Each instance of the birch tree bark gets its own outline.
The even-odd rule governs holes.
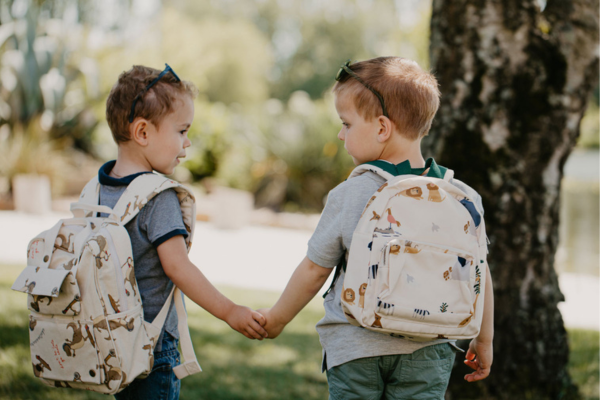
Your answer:
[[[432,68],[439,81],[443,95],[441,105],[430,135],[424,143],[425,154],[434,156],[439,163],[455,170],[457,177],[474,187],[483,197],[487,229],[491,244],[488,258],[494,282],[496,311],[495,316],[494,364],[489,378],[477,384],[469,384],[462,380],[467,368],[455,368],[447,399],[552,399],[579,398],[578,393],[566,370],[569,352],[566,332],[557,304],[565,299],[559,289],[553,262],[558,242],[559,194],[564,163],[575,145],[581,120],[591,91],[598,81],[598,0],[548,0],[543,11],[536,0],[433,0],[430,55]]]

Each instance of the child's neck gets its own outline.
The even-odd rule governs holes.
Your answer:
[[[122,177],[142,172],[151,172],[152,168],[142,153],[125,145],[120,145],[118,149],[118,154],[116,162],[110,174],[118,177]]]
[[[421,142],[421,139],[414,141],[405,138],[397,134],[393,141],[389,143],[381,154],[380,159],[384,160],[396,165],[408,160],[412,168],[424,168],[426,163],[422,155],[420,146]]]

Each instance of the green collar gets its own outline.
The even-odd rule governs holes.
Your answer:
[[[395,176],[406,175],[404,174],[422,175],[429,167],[429,170],[426,176],[443,179],[443,178],[448,168],[442,167],[437,165],[433,158],[427,158],[425,168],[411,168],[410,162],[408,160],[396,165],[383,160],[377,160],[365,163],[366,164],[375,166]]]

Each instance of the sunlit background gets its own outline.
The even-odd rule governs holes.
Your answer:
[[[198,197],[198,216],[200,229],[230,228],[252,225],[301,230],[298,246],[301,255],[329,190],[346,178],[354,165],[336,136],[340,126],[330,91],[339,65],[347,59],[358,60],[384,55],[398,55],[416,60],[423,68],[428,68],[430,2],[414,0],[214,0],[210,1],[180,0],[0,0],[0,209],[14,216],[29,211],[63,212],[103,162],[116,158],[117,150],[105,119],[105,99],[120,73],[139,63],[162,70],[167,62],[181,78],[193,82],[201,93],[195,101],[196,117],[189,133],[193,144],[184,163],[175,171],[174,178],[193,187]],[[599,253],[599,129],[598,88],[594,90],[581,126],[579,144],[565,166],[561,211],[560,242],[556,265],[558,272],[597,277]],[[48,177],[50,185],[25,189],[29,195],[19,195],[18,180],[22,177]],[[217,210],[225,198],[230,199],[229,219],[219,220]],[[47,206],[43,203],[45,187],[51,192]],[[0,264],[15,262],[0,255]],[[31,189],[43,194],[31,197]]]

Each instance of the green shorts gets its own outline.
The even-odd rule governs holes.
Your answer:
[[[373,357],[357,359],[332,368],[327,371],[327,376],[329,388],[329,400],[373,400],[377,399],[430,400],[443,400],[448,384],[455,356],[455,349],[447,343],[442,343],[420,349],[411,354],[407,354]]]

